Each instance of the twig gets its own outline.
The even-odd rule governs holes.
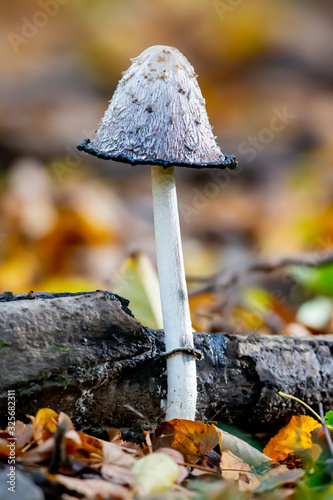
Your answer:
[[[66,457],[65,444],[65,434],[67,430],[67,425],[65,420],[58,425],[54,435],[55,444],[52,453],[51,459],[48,470],[50,474],[55,474],[61,466],[66,464],[68,462],[68,458]]]
[[[323,405],[320,401],[319,406],[319,412],[321,419],[323,428],[330,452],[333,458],[333,444],[331,436],[327,425],[325,420],[323,408]]]
[[[206,285],[192,292],[188,295],[192,296],[215,291],[222,289],[226,289],[233,286],[241,280],[241,278],[251,273],[258,272],[269,273],[284,267],[293,266],[301,266],[313,268],[322,266],[333,263],[333,248],[332,250],[312,253],[296,256],[271,258],[266,260],[259,260],[251,263],[241,271],[229,272],[221,272],[209,277],[197,277],[193,276],[187,277],[187,281],[200,283],[204,283]]]
[[[305,407],[311,412],[313,413],[313,414],[317,419],[320,422],[327,427],[327,429],[333,429],[333,426],[329,425],[326,424],[325,419],[323,421],[323,417],[321,414],[319,415],[308,405],[305,402],[298,398],[289,394],[284,393],[281,391],[279,391],[278,394],[279,396],[291,399],[296,401],[301,404]],[[319,408],[320,410],[320,405],[323,403],[319,403]]]

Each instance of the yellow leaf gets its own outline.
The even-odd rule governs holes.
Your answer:
[[[266,446],[263,453],[272,459],[277,461],[285,459],[288,455],[296,450],[303,449],[307,449],[312,447],[311,432],[316,428],[320,427],[322,425],[316,420],[310,416],[303,415],[299,416],[293,416],[288,425],[279,431],[277,435],[272,438]]]
[[[40,444],[52,437],[54,432],[56,431],[58,420],[58,414],[53,410],[48,408],[44,408],[39,410],[33,421],[32,426],[32,436],[37,443]]]
[[[170,488],[178,478],[179,470],[178,466],[171,457],[164,453],[153,453],[142,458],[137,461],[132,470],[138,481],[143,487],[147,494],[155,494],[164,492]]]
[[[127,298],[130,302],[132,311],[135,317],[143,324],[148,327],[158,329],[163,328],[162,313],[160,302],[160,296],[159,285],[157,275],[147,255],[138,252],[130,255],[124,262],[120,275],[116,280],[113,287],[113,291],[118,294]]]

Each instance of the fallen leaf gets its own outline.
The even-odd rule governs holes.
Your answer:
[[[276,488],[285,484],[293,484],[297,482],[297,480],[304,476],[304,470],[300,469],[291,469],[293,470],[288,470],[276,475],[272,475],[269,477],[263,479],[260,484],[255,491],[257,493],[272,490]]]
[[[16,449],[21,449],[25,447],[30,441],[32,437],[32,424],[26,424],[20,421],[16,421],[15,424]]]
[[[299,416],[293,416],[288,425],[280,430],[277,435],[272,438],[266,446],[263,452],[272,459],[277,461],[285,459],[289,454],[294,452],[299,449],[306,449],[312,447],[311,434],[312,431],[321,425],[318,421],[309,416],[303,415]]]
[[[215,425],[205,424],[199,421],[193,421],[182,419],[175,419],[161,423],[152,435],[153,450],[163,447],[170,447],[177,450],[183,454],[186,462],[195,463],[218,444],[219,440],[219,436],[218,431]]]
[[[52,437],[47,440],[43,442],[38,446],[24,453],[21,458],[24,464],[29,465],[37,464],[45,461],[50,459],[53,448],[54,450],[55,441],[53,437]]]
[[[135,252],[128,257],[123,264],[121,272],[115,281],[113,288],[114,292],[129,299],[131,304],[131,309],[138,320],[143,324],[151,328],[159,329],[163,328],[162,309],[161,310],[159,284],[157,274],[148,256],[139,252]]]
[[[121,438],[121,432],[116,428],[111,428],[107,430],[108,435],[109,439],[110,442],[114,442],[120,440]]]
[[[58,423],[59,425],[63,423],[64,421],[66,424],[66,431],[74,430],[74,426],[69,416],[66,414],[60,411],[58,419]]]
[[[333,411],[328,411],[325,415],[325,421],[327,425],[333,425]]]
[[[215,425],[205,424],[197,420],[194,421],[175,418],[159,425],[152,436],[153,450],[164,447],[169,447],[179,451],[184,457],[186,462],[195,463],[218,444],[219,440],[218,432]]]
[[[102,464],[100,470],[101,476],[106,480],[114,484],[125,486],[131,488],[133,491],[137,485],[137,481],[136,477],[132,471],[123,466],[120,466],[116,464]]]
[[[130,467],[134,465],[135,461],[136,450],[126,449],[121,446],[114,443],[107,442],[102,440],[102,448],[103,464],[116,464],[125,467]]]
[[[58,474],[54,476],[49,476],[49,480],[55,480],[67,488],[68,490],[75,491],[85,496],[85,499],[90,500],[99,500],[103,499],[114,500],[128,500],[132,497],[127,489],[119,485],[110,483],[101,479],[81,479]]]
[[[101,462],[103,455],[103,441],[96,438],[88,435],[83,432],[70,431],[65,434],[66,440],[66,455],[68,455],[72,458],[76,460],[80,460],[89,465],[92,462]]]
[[[223,479],[231,479],[235,480],[238,484],[239,490],[243,492],[246,491],[252,491],[259,486],[260,482],[258,478],[251,473],[251,469],[249,465],[245,463],[242,459],[238,457],[228,450],[222,452],[220,464],[222,476]]]
[[[256,467],[269,464],[271,460],[269,457],[259,451],[258,450],[241,439],[218,428],[217,429],[220,435],[220,444],[221,452],[229,450],[235,455],[251,466]]]
[[[311,440],[313,444],[312,448],[311,449],[311,456],[314,461],[316,461],[323,450],[329,450],[329,447],[324,428],[321,426],[312,431],[311,436]],[[332,438],[333,436],[333,430],[329,431],[331,435]]]
[[[136,478],[132,471],[133,466],[136,462],[136,450],[128,449],[124,448],[119,444],[102,441],[102,456],[100,462],[92,465],[92,468],[99,469],[103,478],[115,484],[117,484],[130,487],[133,490],[137,484]]]
[[[179,468],[179,474],[177,480],[177,484],[181,484],[189,474],[189,472],[188,468],[184,466],[184,458],[182,454],[178,451],[174,449],[170,448],[161,448],[155,453],[163,453],[171,457],[174,461],[174,462],[178,464]]]
[[[33,421],[32,426],[32,436],[35,441],[40,444],[49,439],[53,434],[56,430],[58,422],[58,414],[50,408],[44,408],[39,410]]]
[[[164,453],[153,453],[139,459],[134,466],[132,470],[139,483],[144,489],[147,494],[153,494],[165,492],[177,481],[179,474],[179,467],[171,457]]]

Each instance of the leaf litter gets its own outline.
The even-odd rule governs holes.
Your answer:
[[[213,424],[179,419],[163,422],[153,431],[144,433],[140,444],[123,440],[120,431],[111,428],[108,433],[109,440],[101,439],[75,429],[69,417],[63,413],[58,414],[50,408],[42,408],[28,425],[18,420],[15,425],[16,453],[17,466],[25,475],[40,473],[43,479],[37,482],[41,489],[44,483],[62,488],[61,500],[80,498],[88,500],[112,499],[129,500],[136,498],[186,498],[229,499],[233,490],[240,500],[251,498],[274,498],[269,496],[274,491],[280,491],[280,498],[299,499],[299,489],[309,489],[311,500],[318,497],[312,496],[312,489],[318,487],[312,476],[328,465],[323,456],[328,455],[328,448],[321,423],[309,416],[294,416],[286,427],[280,430],[269,442],[262,453],[241,439],[220,429]],[[8,445],[12,436],[7,429],[0,431],[0,458],[5,464],[8,459]],[[332,483],[332,471],[325,476],[327,482]],[[331,422],[331,412],[327,412],[326,420]]]

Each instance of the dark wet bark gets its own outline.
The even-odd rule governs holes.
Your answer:
[[[68,413],[78,427],[98,430],[106,427],[139,428],[143,424],[154,423],[162,419],[161,401],[165,396],[166,386],[163,332],[150,330],[142,326],[130,313],[127,301],[108,292],[98,291],[89,293],[69,294],[47,294],[43,293],[15,295],[3,294],[0,298],[0,425],[5,425],[7,417],[7,390],[16,390],[16,418],[24,418],[25,414],[34,414],[43,406]],[[316,408],[321,400],[327,408],[333,408],[333,336],[296,339],[277,336],[235,336],[220,334],[195,334],[196,348],[202,351],[204,359],[198,362],[198,418],[220,420],[251,431],[269,431],[293,414],[302,412],[302,407],[277,395],[279,389],[297,396]],[[126,406],[127,404],[146,417],[146,422]]]

